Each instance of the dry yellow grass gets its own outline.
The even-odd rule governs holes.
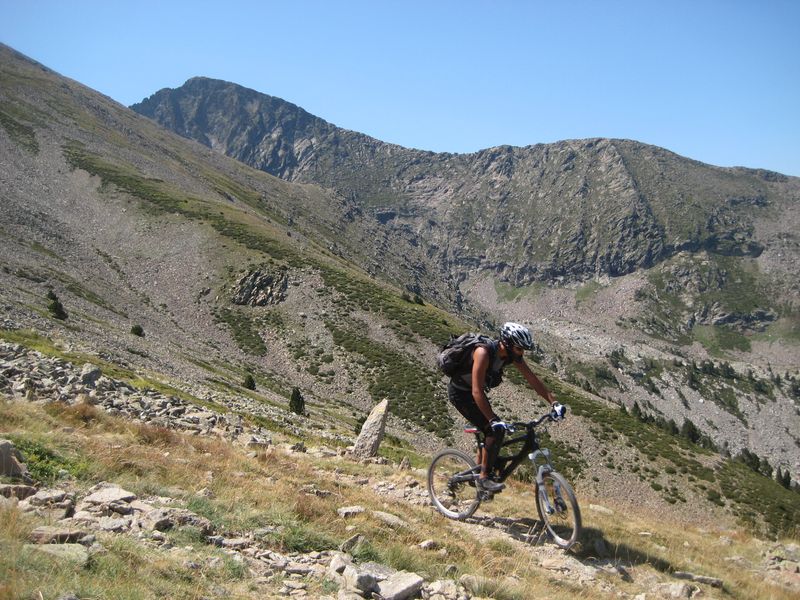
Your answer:
[[[789,600],[793,595],[740,565],[740,558],[756,566],[763,563],[761,552],[769,546],[743,533],[696,527],[676,527],[593,498],[581,498],[586,535],[575,556],[589,565],[600,541],[610,557],[621,564],[634,581],[625,583],[619,575],[598,572],[594,585],[584,586],[556,571],[541,568],[543,560],[564,555],[550,546],[529,546],[503,531],[486,525],[457,523],[441,517],[430,508],[375,494],[371,485],[354,484],[355,475],[402,485],[410,475],[385,466],[355,464],[342,459],[322,459],[272,448],[252,456],[222,440],[184,435],[107,416],[84,407],[68,409],[5,401],[0,403],[0,435],[28,436],[70,458],[80,459],[82,470],[72,486],[79,490],[101,480],[113,481],[139,495],[166,495],[183,501],[188,508],[210,519],[218,530],[234,536],[265,526],[275,531],[265,539],[273,549],[283,552],[332,549],[358,531],[369,541],[355,553],[361,560],[378,560],[393,567],[418,572],[429,580],[469,574],[487,578],[477,591],[498,598],[591,598],[604,595],[603,587],[634,595],[642,592],[642,582],[670,581],[670,571],[687,571],[724,580],[723,591],[703,586],[707,597]],[[4,549],[0,562],[0,598],[53,597],[70,590],[82,597],[134,599],[165,598],[198,598],[221,592],[232,598],[268,597],[281,583],[275,580],[274,589],[256,585],[241,567],[190,532],[172,532],[177,546],[191,549],[167,553],[126,536],[98,535],[107,550],[86,568],[57,570],[20,553],[28,534],[40,521],[16,510],[0,511],[0,543]],[[529,487],[517,484],[482,509],[513,519],[535,518],[535,504]],[[389,512],[411,524],[408,528],[394,529],[372,515],[373,510]],[[350,505],[363,505],[367,511],[345,521],[335,509]],[[194,569],[186,567],[188,559],[203,565],[213,556],[222,558],[222,567]],[[309,594],[332,593],[323,583],[309,581]],[[432,538],[445,552],[423,550],[418,544]],[[593,501],[608,507],[613,515],[587,509]],[[197,495],[204,488],[211,489],[212,497]],[[424,484],[421,472],[411,472],[420,484]],[[327,495],[314,495],[313,490],[323,490]]]

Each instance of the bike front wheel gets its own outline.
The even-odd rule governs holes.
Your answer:
[[[459,450],[448,448],[435,455],[428,470],[428,489],[431,500],[435,508],[446,517],[454,519],[465,519],[472,515],[480,504],[479,491],[475,482],[479,472],[479,468],[470,456]]]
[[[553,471],[543,474],[543,485],[537,485],[536,505],[539,516],[551,538],[561,548],[568,549],[577,541],[581,528],[581,518],[580,511],[575,494],[568,482],[559,473]]]

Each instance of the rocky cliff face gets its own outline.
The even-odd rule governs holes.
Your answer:
[[[259,169],[289,181],[312,182],[335,190],[380,223],[389,234],[377,246],[401,239],[421,248],[426,260],[405,272],[411,288],[424,285],[413,273],[421,268],[443,280],[462,280],[477,272],[487,272],[518,287],[535,281],[562,282],[583,281],[596,276],[618,276],[649,267],[684,250],[706,250],[727,255],[758,257],[766,242],[754,229],[758,219],[776,219],[788,205],[797,212],[797,181],[770,172],[716,168],[681,157],[662,149],[631,141],[602,139],[571,141],[520,148],[503,146],[463,155],[418,151],[387,144],[361,134],[340,129],[285,101],[221,81],[195,77],[179,89],[164,89],[131,108],[171,129]],[[342,241],[343,251],[351,255],[355,252]]]

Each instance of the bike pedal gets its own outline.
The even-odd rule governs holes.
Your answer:
[[[480,491],[479,494],[479,499],[482,501],[490,501],[494,498],[494,493],[489,491]]]

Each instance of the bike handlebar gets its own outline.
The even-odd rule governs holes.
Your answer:
[[[514,422],[509,424],[509,431],[514,432],[517,428],[534,429],[545,421],[553,421],[552,413],[546,413],[539,418],[534,420],[526,422]]]

